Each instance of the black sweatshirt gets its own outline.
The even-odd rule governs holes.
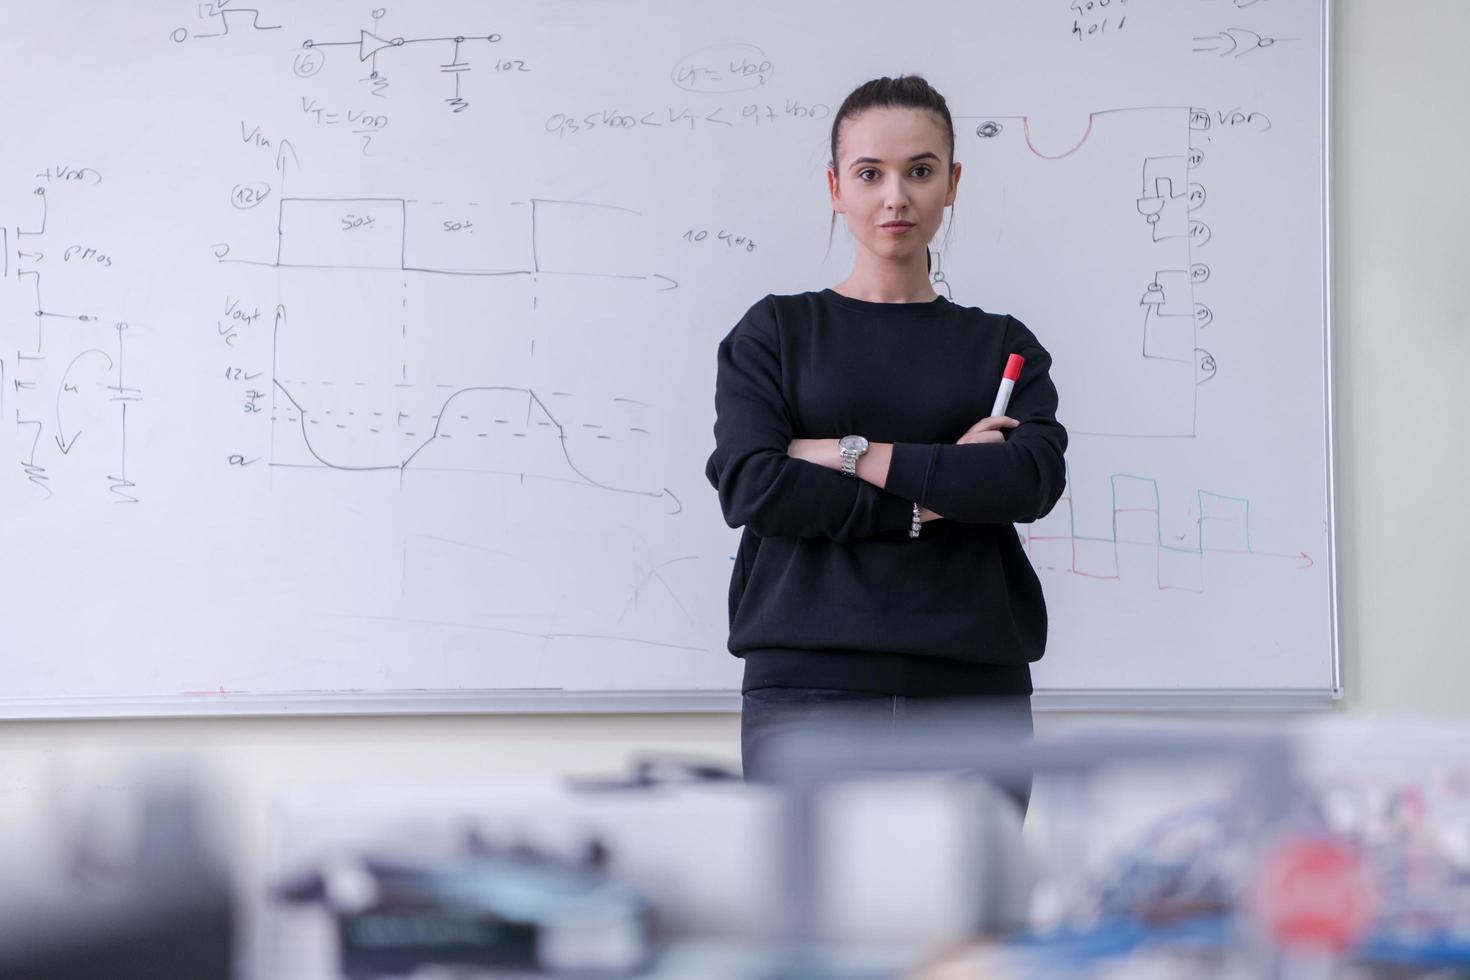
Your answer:
[[[1066,432],[1056,419],[1057,393],[1048,376],[1051,358],[1017,319],[954,304],[941,297],[926,303],[871,303],[827,291],[765,298],[750,309],[718,348],[716,448],[706,468],[730,527],[744,527],[730,586],[730,652],[745,659],[744,691],[765,687],[818,687],[903,695],[1030,694],[1029,663],[1043,656],[1048,618],[1040,584],[1012,524],[1045,516],[1063,493]],[[793,438],[839,438],[849,433],[894,445],[886,489],[786,455]],[[1001,444],[955,446],[955,441],[989,412],[1010,353],[1026,358],[1007,412],[1020,423]],[[908,537],[914,501],[943,516]]]

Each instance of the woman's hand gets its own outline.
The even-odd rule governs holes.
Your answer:
[[[999,443],[1004,441],[1004,430],[1012,429],[1019,425],[1018,420],[1005,416],[992,416],[981,420],[974,425],[957,441],[956,445]]]

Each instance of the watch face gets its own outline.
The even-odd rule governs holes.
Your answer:
[[[852,435],[842,437],[839,441],[839,449],[844,451],[855,452],[861,454],[866,452],[868,448],[868,440],[862,436]]]

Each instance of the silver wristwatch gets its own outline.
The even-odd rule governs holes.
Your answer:
[[[857,435],[849,435],[841,438],[838,442],[838,446],[841,457],[841,470],[844,475],[850,477],[856,477],[856,466],[859,458],[869,450],[869,441],[864,437]]]

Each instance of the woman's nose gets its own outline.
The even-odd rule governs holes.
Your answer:
[[[901,181],[894,180],[888,183],[885,189],[885,203],[887,207],[896,210],[900,210],[907,205],[907,198],[906,191]]]

